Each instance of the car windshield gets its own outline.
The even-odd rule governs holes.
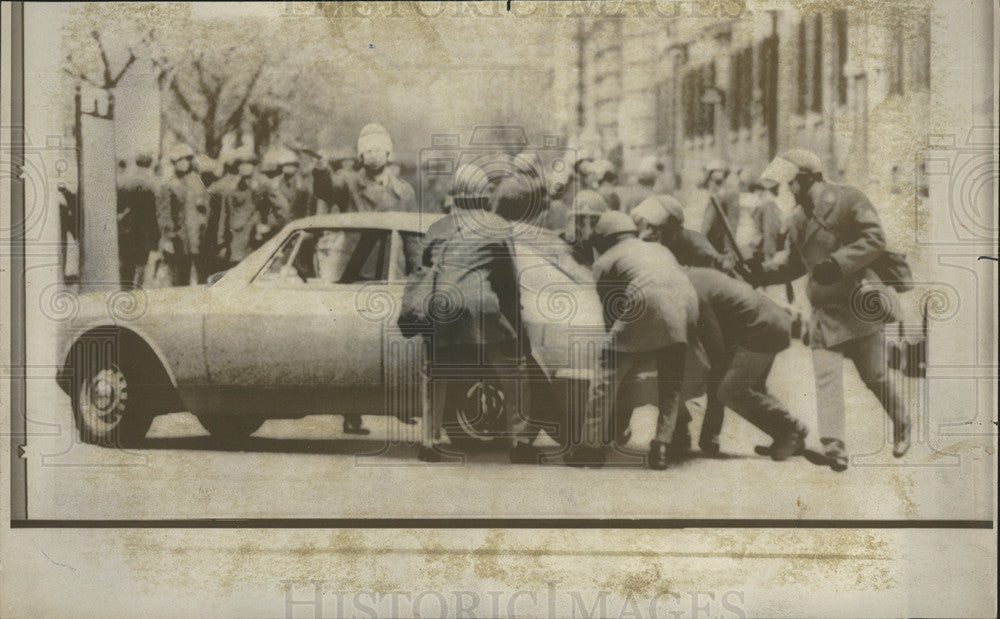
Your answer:
[[[296,230],[280,246],[256,278],[255,282],[288,284],[293,285],[323,285],[378,281],[385,280],[388,231],[375,229],[353,229],[320,228]]]

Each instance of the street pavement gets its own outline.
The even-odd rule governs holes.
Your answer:
[[[901,379],[915,402],[915,445],[906,459],[892,459],[889,426],[874,397],[863,388],[855,372],[849,366],[845,372],[848,413],[848,444],[854,456],[850,470],[840,474],[800,456],[778,463],[756,454],[754,448],[770,440],[732,412],[727,410],[720,458],[707,458],[695,453],[665,472],[643,469],[640,457],[656,425],[654,407],[637,408],[632,420],[634,456],[615,454],[610,466],[600,470],[567,468],[556,457],[550,465],[510,465],[503,446],[468,452],[454,462],[429,465],[416,460],[419,425],[405,426],[393,418],[364,417],[373,434],[367,437],[343,436],[340,416],[312,416],[297,420],[270,420],[250,439],[226,445],[208,436],[193,415],[185,413],[157,417],[143,446],[125,451],[80,444],[72,430],[69,398],[57,390],[46,390],[44,411],[50,422],[29,424],[38,433],[28,441],[28,517],[51,519],[269,518],[474,518],[573,517],[651,518],[970,519],[986,517],[992,504],[989,441],[936,435],[927,444],[920,381]],[[812,430],[806,446],[818,450],[810,352],[798,343],[777,358],[769,387]],[[692,401],[692,434],[697,437],[702,415],[698,400]],[[559,447],[544,435],[538,443],[553,453]]]

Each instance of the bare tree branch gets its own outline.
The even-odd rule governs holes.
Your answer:
[[[91,79],[81,70],[76,67],[72,62],[72,56],[67,54],[66,60],[69,65],[73,67],[73,70],[67,67],[63,67],[64,71],[76,79],[80,80],[98,88],[102,88],[102,86]]]
[[[106,87],[112,80],[110,66],[110,62],[107,55],[106,50],[98,30],[92,30],[91,35],[95,40],[98,46],[103,66],[103,81]]]
[[[125,64],[115,77],[112,79],[108,85],[108,88],[112,88],[117,85],[118,82],[129,68],[136,60],[136,57],[130,48],[129,51],[129,58]]]
[[[224,125],[223,133],[237,128],[241,120],[246,106],[260,76],[263,70],[263,65],[259,65],[256,69],[249,82],[243,95],[239,101],[236,107],[230,115]]]
[[[175,75],[170,81],[169,87],[180,105],[191,117],[196,122],[202,122],[205,118],[196,112],[186,97],[181,90],[179,86]]]

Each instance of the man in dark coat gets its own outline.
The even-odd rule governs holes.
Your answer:
[[[205,283],[211,267],[202,251],[202,243],[206,234],[208,211],[208,194],[193,166],[194,151],[183,143],[171,150],[169,158],[174,168],[174,176],[162,185],[158,212],[161,235],[161,247],[164,252],[164,258],[170,268],[173,286],[189,285],[193,266],[197,283]]]
[[[787,252],[764,264],[760,284],[783,283],[808,274],[807,295],[812,308],[809,332],[816,382],[819,431],[831,467],[839,471],[847,469],[848,459],[845,443],[845,426],[842,376],[844,356],[852,361],[867,388],[877,397],[893,423],[893,456],[902,457],[910,447],[910,418],[896,381],[889,380],[882,343],[883,323],[892,319],[893,293],[869,267],[886,252],[885,236],[876,211],[867,197],[858,189],[824,180],[820,159],[810,151],[792,150],[776,158],[764,173],[764,177],[788,185],[797,202],[789,222]],[[872,312],[868,300],[875,300],[878,308]]]
[[[734,277],[733,262],[730,258],[716,251],[702,234],[684,227],[684,215],[682,206],[674,197],[664,194],[660,194],[646,199],[632,210],[631,215],[639,230],[641,240],[658,241],[671,251],[682,266],[691,266],[713,268]]]
[[[489,182],[482,170],[471,165],[456,171],[453,190],[454,208],[451,213],[431,226],[425,238],[424,261],[434,271],[433,296],[429,314],[431,324],[430,369],[433,393],[428,430],[419,456],[422,461],[439,461],[441,457],[438,443],[449,376],[495,377],[505,395],[504,408],[511,446],[510,459],[516,463],[536,462],[537,455],[529,444],[538,430],[529,429],[530,392],[521,379],[526,364],[525,351],[521,344],[519,290],[509,222],[488,209],[487,191]]]
[[[157,204],[158,182],[152,170],[152,156],[144,153],[135,157],[136,169],[119,178],[117,197],[118,240],[121,283],[123,287],[137,287],[143,284],[145,268],[151,252],[157,249],[160,236],[157,220]]]
[[[363,128],[358,138],[357,150],[361,163],[361,169],[343,168],[335,171],[329,166],[319,166],[313,171],[315,194],[334,212],[404,211],[415,212],[419,210],[414,190],[407,182],[397,177],[388,166],[393,150],[393,143],[386,129],[379,124],[371,123]]]
[[[723,406],[728,407],[771,437],[774,442],[770,449],[772,460],[783,460],[803,449],[807,429],[790,414],[785,406],[767,392],[766,384],[775,356],[790,345],[791,314],[749,285],[710,269],[689,268],[685,270],[699,297],[699,336],[708,354],[712,366],[709,376],[709,401],[717,400],[719,407],[708,405],[699,443],[705,451],[718,453],[718,439],[723,420]]]
[[[650,444],[648,465],[657,471],[666,468],[673,455],[671,444],[678,414],[679,398],[684,377],[688,341],[697,325],[698,313],[697,296],[690,282],[670,252],[661,245],[640,241],[635,224],[627,214],[619,211],[610,211],[601,216],[596,228],[597,242],[601,256],[592,266],[610,335],[608,347],[603,351],[599,371],[593,382],[582,425],[582,441],[566,456],[568,464],[599,466],[605,461],[602,447],[615,437],[607,436],[609,430],[620,426],[615,417],[625,411],[615,411],[616,390],[638,368],[654,362],[657,370],[659,414],[655,437]]]

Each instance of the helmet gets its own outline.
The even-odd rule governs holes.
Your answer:
[[[368,123],[361,131],[357,143],[357,155],[369,150],[381,150],[390,153],[393,151],[393,144],[390,136],[388,132],[382,125],[375,123]]]
[[[729,170],[729,165],[720,159],[712,159],[705,167],[705,172],[706,176],[716,171],[720,171],[724,172],[728,174]]]
[[[467,164],[460,167],[453,176],[452,181],[452,185],[449,194],[455,197],[478,198],[482,198],[487,196],[489,192],[489,179],[483,170],[474,164]]]
[[[194,159],[195,166],[202,172],[209,172],[218,174],[219,162],[206,154],[199,154]]]
[[[600,216],[609,210],[607,203],[601,195],[594,191],[590,190],[581,190],[575,195],[572,212],[572,216],[580,216],[587,215]]]
[[[661,227],[667,224],[670,220],[674,220],[676,224],[683,224],[684,220],[683,208],[679,201],[667,194],[659,194],[647,198],[634,208],[630,213],[633,218],[642,218],[655,227]]]
[[[773,160],[761,176],[763,181],[772,181],[776,183],[787,183],[794,179],[800,172],[813,173],[822,173],[822,163],[818,156],[811,152],[803,149],[794,149],[784,153]]]
[[[176,145],[170,149],[168,157],[171,163],[175,163],[180,160],[186,158],[194,158],[194,151],[186,144],[182,143]]]
[[[623,233],[638,233],[636,225],[630,216],[620,211],[608,211],[602,214],[595,227],[594,232],[596,236],[607,237]]]
[[[614,165],[610,160],[604,159],[593,161],[587,169],[588,173],[595,175],[599,181],[612,180],[616,177],[616,170]]]
[[[536,153],[524,152],[515,156],[512,162],[514,167],[517,172],[533,177],[541,177],[540,166],[541,163]]]
[[[655,156],[647,156],[640,161],[637,170],[637,178],[640,180],[654,180],[663,171],[664,167],[663,163]]]
[[[358,154],[348,147],[339,147],[326,150],[320,152],[326,157],[326,161],[335,162],[355,159]]]
[[[276,171],[285,165],[292,164],[299,165],[298,157],[290,150],[282,146],[276,146],[269,149],[264,155],[261,165],[262,172],[271,172]]]
[[[231,161],[234,163],[252,163],[256,164],[258,162],[258,158],[253,149],[249,145],[244,145],[234,150],[231,154]]]
[[[508,221],[526,221],[538,214],[545,208],[537,186],[534,186],[523,177],[506,178],[498,184],[491,196],[494,212]]]

